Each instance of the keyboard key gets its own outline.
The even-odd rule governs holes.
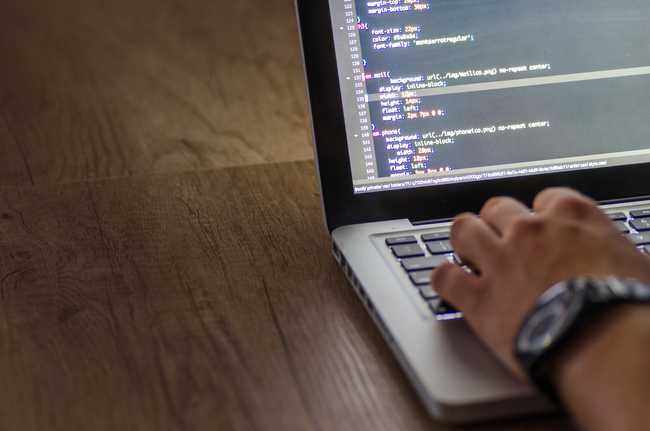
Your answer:
[[[422,235],[422,241],[426,242],[435,241],[449,240],[450,238],[450,232],[442,232],[438,233],[434,233],[426,234]]]
[[[647,246],[640,247],[640,251],[646,254],[649,254],[650,256],[650,247],[649,245],[645,245]]]
[[[450,320],[462,318],[462,314],[450,305],[441,299],[437,298],[432,300],[428,301],[430,309],[434,314],[438,320]]]
[[[429,307],[434,314],[442,301],[442,299],[440,298],[435,298],[437,299],[429,300],[428,303]]]
[[[423,299],[428,300],[430,300],[438,298],[439,296],[433,289],[430,284],[425,284],[427,285],[420,285],[418,288],[419,292]]]
[[[458,312],[455,308],[446,302],[444,301],[440,301],[436,309],[436,314],[441,314],[454,313]]]
[[[624,234],[630,233],[630,230],[624,221],[618,221],[614,223],[619,231],[620,232]]]
[[[391,248],[394,255],[398,258],[403,258],[418,257],[426,255],[418,244],[406,244],[404,245],[396,245]]]
[[[644,219],[639,219],[633,220],[629,223],[634,229],[640,232],[650,231],[650,219],[646,218]]]
[[[626,221],[627,219],[627,217],[625,213],[621,212],[616,212],[614,213],[609,213],[607,214],[611,221]]]
[[[402,266],[406,271],[411,272],[415,271],[432,270],[436,268],[442,264],[448,261],[445,256],[430,256],[426,257],[419,257],[415,258],[405,259],[401,261]]]
[[[409,276],[413,284],[417,286],[431,285],[431,280],[432,270],[425,270],[423,271],[410,272]]]
[[[631,217],[634,218],[650,218],[650,209],[644,209],[642,210],[635,210],[630,212]]]
[[[433,242],[427,242],[426,244],[427,248],[431,254],[436,255],[451,253],[454,251],[449,241],[435,241]]]
[[[643,245],[650,245],[650,232],[641,232],[643,233],[632,234],[628,234],[626,237],[630,240],[636,245],[638,246]]]
[[[385,240],[387,246],[392,246],[408,244],[413,244],[417,243],[417,240],[415,236],[402,236],[398,237],[388,238]]]

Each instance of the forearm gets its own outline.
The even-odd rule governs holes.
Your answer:
[[[556,385],[563,400],[581,428],[590,431],[633,430],[650,429],[650,306],[626,306],[618,309],[599,320],[584,333],[580,334],[577,343],[561,353],[556,362]]]

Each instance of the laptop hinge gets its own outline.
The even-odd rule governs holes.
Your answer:
[[[645,195],[643,196],[639,196],[627,198],[606,200],[598,201],[598,205],[609,205],[626,203],[630,202],[650,200],[650,195]],[[430,225],[431,224],[447,223],[453,221],[453,218],[440,218],[442,219],[419,220],[408,220],[414,226]]]
[[[609,205],[626,203],[630,202],[641,201],[650,200],[650,195],[646,195],[642,196],[638,196],[629,198],[619,199],[606,200],[600,201],[597,203],[600,205]]]
[[[451,222],[454,218],[443,218],[443,219],[421,220],[410,220],[409,218],[409,222],[414,226],[418,226],[434,224],[445,223]]]

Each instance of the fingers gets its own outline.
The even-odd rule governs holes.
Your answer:
[[[483,272],[495,256],[495,252],[499,245],[499,237],[493,230],[475,215],[469,213],[458,216],[455,220],[451,230],[451,242],[456,253],[460,256],[463,261],[479,270],[479,272]]]
[[[523,217],[533,217],[530,210],[525,205],[514,199],[507,197],[497,197],[489,200],[484,206],[479,217],[484,221],[502,237],[507,229],[512,225],[514,221]]]
[[[481,291],[479,288],[479,281],[477,277],[466,272],[460,266],[448,263],[441,266],[434,271],[432,277],[432,286],[442,298],[463,312],[470,312],[477,303]]]
[[[566,188],[547,188],[538,194],[535,199],[533,205],[533,209],[537,212],[541,212],[553,207],[559,200],[568,198],[577,199],[582,201],[586,200],[591,202],[591,200],[585,196],[574,190]]]
[[[594,201],[582,194],[574,190],[566,188],[549,188],[538,194],[534,202],[533,209],[541,215],[548,215],[559,216],[579,220],[589,220],[610,225],[611,221],[596,205]]]

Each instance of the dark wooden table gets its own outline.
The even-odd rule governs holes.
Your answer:
[[[0,429],[263,429],[368,430],[447,429],[430,421],[389,351],[329,254],[311,162],[296,162],[172,175],[7,189],[0,194],[0,344]],[[556,419],[478,427],[482,429],[550,429],[561,425]]]
[[[450,429],[430,420],[390,352],[331,257],[322,218],[313,167],[311,153],[296,32],[290,0],[193,1],[171,0],[56,1],[8,0],[0,4],[0,357],[0,430],[168,429],[267,430],[389,430]],[[557,417],[476,426],[470,429],[503,430],[568,429],[565,421]]]
[[[307,124],[307,110],[295,18],[291,0],[89,0],[83,1],[1,0],[0,5],[0,157],[1,184],[45,183],[206,169],[247,164],[311,159],[312,155]]]

